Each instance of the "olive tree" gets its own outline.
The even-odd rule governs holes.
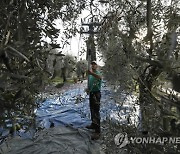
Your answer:
[[[98,34],[97,44],[99,49],[102,53],[105,61],[104,74],[106,79],[117,87],[118,92],[126,91],[131,92],[136,91],[138,95],[138,101],[140,105],[142,125],[143,130],[155,132],[163,129],[163,117],[169,115],[173,115],[169,107],[170,105],[161,101],[161,98],[167,94],[163,94],[160,96],[159,88],[162,84],[162,80],[167,83],[172,82],[176,79],[176,81],[179,81],[179,45],[179,30],[180,18],[179,14],[180,8],[179,1],[168,1],[149,0],[145,1],[139,0],[135,1],[121,0],[123,1],[113,0],[112,1],[108,1],[106,14],[102,20],[102,25]],[[179,87],[174,84],[174,90],[179,91]],[[177,100],[172,102],[177,104]]]
[[[61,68],[62,72],[61,76],[62,76],[64,82],[68,81],[67,80],[67,77],[71,78],[73,74],[73,73],[75,70],[76,62],[76,58],[74,56],[70,55],[66,55],[63,59],[63,67]]]
[[[76,73],[78,78],[82,78],[80,77],[84,78],[85,76],[86,70],[87,72],[88,65],[86,60],[81,60],[77,62],[76,67]]]
[[[33,108],[36,107],[35,98],[36,93],[40,90],[43,85],[44,80],[49,73],[46,70],[46,60],[49,53],[47,49],[49,44],[54,48],[63,48],[68,39],[74,35],[77,30],[76,27],[75,20],[81,12],[84,7],[85,0],[80,2],[75,0],[28,0],[4,0],[0,2],[0,63],[0,108],[2,112],[0,112],[2,118],[4,117],[14,117],[14,113],[18,116],[22,116],[28,113],[32,110],[33,114]],[[59,19],[63,24],[65,31],[60,31],[57,27],[55,23],[55,19]],[[64,33],[65,37],[63,42],[57,43],[57,39],[60,33]],[[71,27],[68,24],[73,23]],[[3,123],[4,119],[2,119]]]

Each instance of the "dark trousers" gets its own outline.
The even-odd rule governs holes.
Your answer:
[[[92,124],[95,129],[95,132],[100,133],[100,106],[101,92],[99,91],[97,92],[90,92],[89,100],[90,104],[90,108],[91,116]]]

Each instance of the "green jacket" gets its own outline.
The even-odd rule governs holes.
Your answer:
[[[93,76],[94,75],[89,75],[88,77],[89,79],[88,88],[90,92],[94,92],[102,90],[101,89],[101,83],[102,83],[101,79],[99,79]],[[97,73],[96,74],[101,76],[101,73],[98,71],[97,71],[93,73]]]

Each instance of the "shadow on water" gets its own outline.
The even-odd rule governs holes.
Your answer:
[[[1,137],[0,141],[3,142],[4,138],[11,134],[12,135],[18,135],[24,138],[33,138],[34,134],[39,130],[47,128],[54,127],[61,125],[66,126],[70,126],[76,128],[80,128],[84,127],[88,124],[90,124],[90,120],[89,101],[88,102],[89,97],[84,91],[87,83],[84,81],[83,83],[79,83],[73,86],[63,90],[59,93],[53,94],[51,95],[46,93],[42,94],[44,98],[44,101],[39,101],[32,105],[27,105],[22,104],[22,105],[13,109],[5,109],[1,113],[1,122],[0,133]],[[134,109],[131,104],[134,98],[124,96],[126,99],[122,106],[114,101],[112,92],[107,86],[103,86],[102,90],[101,107],[101,121],[109,120],[116,123],[126,124],[133,123],[135,124],[137,122],[139,111]]]

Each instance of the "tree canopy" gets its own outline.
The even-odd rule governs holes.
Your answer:
[[[96,48],[101,52],[105,63],[103,70],[105,79],[111,84],[115,85],[119,92],[126,91],[127,93],[136,91],[145,126],[151,122],[150,126],[155,122],[157,126],[153,126],[154,130],[161,130],[163,118],[167,115],[179,120],[179,115],[174,115],[171,111],[171,106],[175,106],[179,109],[179,102],[178,97],[173,93],[180,92],[180,58],[179,54],[180,46],[180,4],[179,0],[109,0],[98,1],[94,0],[35,0],[6,0],[0,2],[0,81],[0,103],[6,106],[16,106],[19,102],[23,102],[27,103],[34,100],[34,94],[43,83],[44,79],[48,73],[46,70],[46,60],[49,53],[46,49],[49,45],[45,38],[50,38],[52,47],[62,49],[64,45],[63,42],[57,42],[58,33],[63,33],[55,26],[55,19],[61,19],[65,30],[64,34],[68,40],[79,31],[76,20],[85,8],[90,11],[87,17],[91,23],[99,22],[100,26],[95,28],[98,34],[94,34]],[[170,88],[170,94],[158,91]],[[171,99],[168,103],[163,101]],[[168,84],[172,83],[171,88]],[[161,121],[159,125],[158,121]]]
[[[64,33],[67,40],[70,36],[74,35],[77,30],[74,23],[70,28],[69,25],[71,23],[77,18],[84,6],[85,1],[81,1],[81,3],[75,0],[47,0],[4,0],[0,2],[0,70],[0,100],[1,108],[2,112],[0,114],[5,114],[8,108],[8,114],[1,117],[12,117],[15,113],[19,116],[23,116],[29,113],[33,115],[33,111],[30,113],[30,110],[26,111],[23,107],[28,106],[33,109],[36,105],[35,101],[38,91],[43,87],[45,79],[51,74],[47,70],[47,65],[46,61],[50,50],[47,50],[49,45],[49,41],[47,41],[47,38],[51,39],[50,44],[53,48],[63,48],[64,44],[57,42],[57,39],[61,30],[57,28],[55,21],[60,18],[62,23],[64,23],[64,27],[69,31]],[[1,118],[2,122],[5,120]]]

